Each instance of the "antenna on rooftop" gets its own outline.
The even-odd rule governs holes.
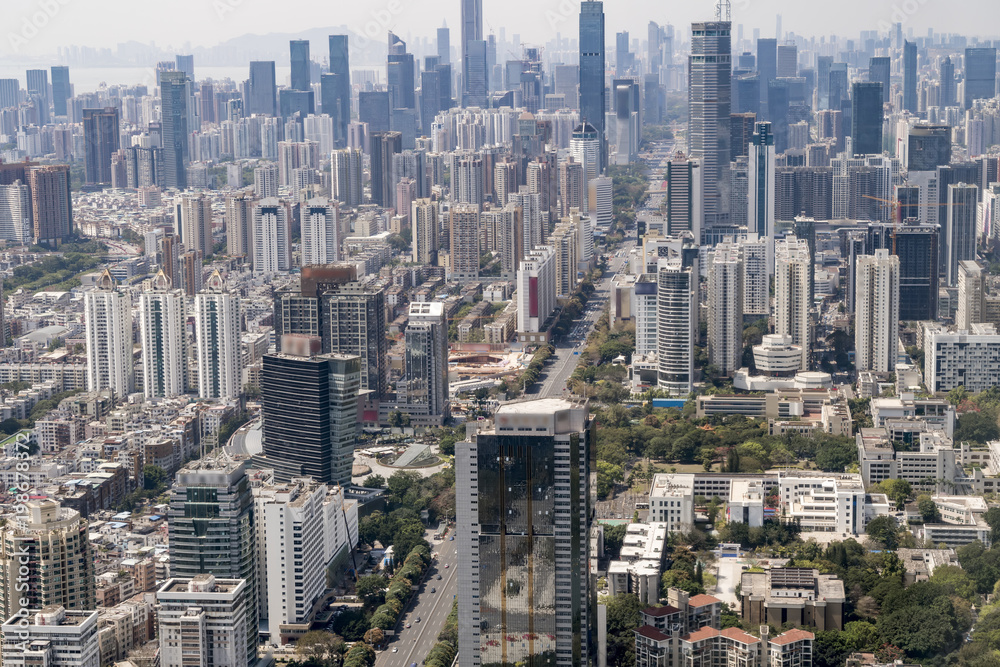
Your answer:
[[[716,21],[722,21],[731,22],[731,0],[718,0],[716,7],[716,14],[715,12]]]

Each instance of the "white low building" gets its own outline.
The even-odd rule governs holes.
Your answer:
[[[619,559],[610,562],[608,568],[608,582],[612,596],[622,593],[636,593],[643,604],[654,604],[658,601],[661,576],[665,552],[665,542],[670,530],[666,523],[631,523],[627,527]]]
[[[971,330],[950,331],[939,327],[927,331],[924,336],[925,349],[924,373],[926,385],[931,392],[946,392],[961,385],[972,393],[978,393],[1000,384],[1000,335],[993,323],[971,324]]]
[[[21,614],[16,614],[3,624],[2,662],[5,667],[100,667],[101,659],[98,632],[98,611],[83,611],[67,610],[61,606],[50,606],[33,612],[24,609]]]

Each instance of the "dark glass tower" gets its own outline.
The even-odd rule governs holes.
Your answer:
[[[948,165],[951,159],[951,127],[947,125],[932,125],[918,124],[910,127],[908,135],[907,171],[935,171],[939,166]]]
[[[392,169],[392,156],[402,152],[402,133],[391,132],[377,132],[369,135],[371,165],[370,170],[371,194],[372,202],[384,207],[391,206],[394,196],[394,184],[391,177]]]
[[[954,64],[950,56],[946,56],[944,60],[941,62],[939,74],[940,84],[940,106],[945,107],[956,105],[956,94],[955,71]]]
[[[357,427],[357,406],[361,367],[360,357],[336,354],[313,356],[300,356],[282,353],[264,356],[261,384],[263,408],[263,449],[267,464],[275,469],[276,480],[286,481],[299,476],[309,476],[320,482],[344,485],[350,484]],[[287,337],[283,348],[288,348]]]
[[[772,38],[760,38],[757,42],[757,68],[760,78],[760,100],[762,107],[766,109],[769,81],[774,80],[777,76],[777,40]],[[765,115],[764,120],[771,120],[770,115]]]
[[[939,229],[938,225],[906,224],[895,230],[895,254],[900,258],[900,321],[924,321],[937,319],[939,276]],[[893,223],[869,223],[866,251],[872,255],[876,249],[887,249],[892,253],[894,228]]]
[[[278,115],[276,92],[276,84],[275,65],[274,61],[251,61],[250,66],[249,114],[265,114],[273,117]]]
[[[903,109],[912,113],[916,113],[918,109],[917,96],[917,47],[915,42],[904,41],[903,56]]]
[[[387,58],[387,77],[391,109],[415,109],[414,75],[415,69],[413,54],[406,52],[406,43],[393,33],[389,31],[389,50]]]
[[[700,161],[703,175],[703,206],[705,227],[710,227],[723,223],[727,212],[728,170],[730,158],[731,68],[731,23],[727,21],[692,23],[692,40],[689,71],[689,152],[691,157]]]
[[[68,66],[53,66],[50,68],[52,84],[53,110],[55,116],[67,116],[67,102],[71,96],[71,88],[69,70]]]
[[[977,99],[992,99],[996,94],[997,48],[977,47],[979,48],[965,48],[965,87],[964,104],[966,109],[971,108],[973,101]]]
[[[891,63],[891,58],[887,57],[872,57],[869,61],[869,81],[882,83],[883,103],[890,103]]]
[[[852,87],[852,136],[854,153],[858,155],[882,154],[883,104],[882,84],[878,82],[855,82]]]
[[[308,40],[290,40],[291,88],[298,91],[306,91],[310,90],[310,44]]]
[[[50,97],[49,92],[48,71],[41,69],[33,69],[26,72],[26,90],[30,99],[33,94],[38,95],[40,100],[38,111],[41,125],[47,124],[49,120],[49,103]]]
[[[482,23],[483,19],[482,0],[461,0],[461,47],[463,94],[462,99],[464,107],[486,107],[488,92],[486,57],[486,41],[484,41]]]
[[[439,63],[444,64],[450,63],[450,30],[445,26],[437,29],[437,40],[436,44]]]
[[[339,146],[346,145],[347,129],[351,116],[351,90],[348,35],[329,35],[329,59],[330,73],[337,76],[336,80],[330,82],[335,85],[335,95],[339,103],[339,116],[335,116],[331,111],[324,108],[324,113],[336,118],[336,139]]]
[[[200,574],[211,574],[217,577],[246,579],[250,599],[255,599],[259,591],[252,494],[244,463],[218,456],[204,458],[189,464],[180,470],[171,489],[168,514],[169,536],[170,577],[192,578]],[[247,653],[256,652],[257,631],[257,606],[251,603],[247,608]]]
[[[588,123],[596,128],[603,143],[605,135],[605,111],[606,107],[605,76],[605,20],[602,0],[586,0],[580,4],[579,33],[579,45],[580,49],[579,64],[579,79],[581,121]]]
[[[111,156],[119,150],[120,134],[119,111],[114,107],[108,107],[103,109],[83,109],[84,138],[85,142],[85,165],[86,183],[91,184],[111,184]]]
[[[586,406],[561,399],[543,399],[501,406],[492,422],[480,422],[477,429],[470,428],[468,440],[456,446],[456,496],[459,549],[464,556],[458,571],[459,649],[462,655],[477,656],[470,664],[556,666],[591,665],[594,652],[593,592],[588,571],[591,498],[588,480],[594,468],[595,445]]]
[[[359,95],[359,120],[367,124],[370,138],[373,133],[389,131],[390,127],[390,93],[383,91],[361,91]]]
[[[189,81],[182,71],[159,71],[159,80],[161,99],[161,132],[163,152],[163,182],[165,187],[186,188],[186,173],[188,142],[188,111],[187,106]]]

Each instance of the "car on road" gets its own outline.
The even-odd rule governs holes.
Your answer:
[[[416,617],[415,622],[418,623],[421,621],[420,617],[418,617],[420,616]]]
[[[392,653],[397,653],[398,651],[398,647],[393,647],[392,649]]]
[[[448,569],[450,565],[450,564],[447,563],[444,565],[445,569]]]
[[[407,622],[404,627],[408,629],[411,628],[411,623]]]
[[[434,587],[432,587],[430,592],[433,594],[436,593],[436,588]]]
[[[439,574],[437,574],[436,577],[437,580],[441,580],[442,578],[443,577]]]

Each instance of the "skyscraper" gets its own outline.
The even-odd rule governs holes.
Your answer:
[[[48,244],[54,248],[73,232],[73,217],[70,170],[69,165],[48,165],[29,168],[27,180],[31,195],[31,213],[33,224],[33,239],[35,243]]]
[[[952,144],[951,139],[951,126],[944,124],[939,125],[917,124],[910,126],[907,139],[907,171],[929,171],[934,172],[939,166],[948,165],[951,159]]]
[[[775,334],[791,336],[793,345],[801,346],[802,352],[800,370],[809,370],[809,362],[811,350],[810,296],[812,267],[808,242],[789,235],[775,244],[774,301]]]
[[[580,4],[579,31],[579,88],[581,121],[594,127],[602,144],[602,162],[603,160],[603,143],[605,139],[605,111],[606,107],[605,76],[605,19],[602,0],[586,0]]]
[[[765,122],[756,124],[749,148],[747,177],[748,181],[747,188],[748,205],[747,210],[747,229],[749,234],[755,234],[759,237],[771,239],[774,235],[775,209],[775,157],[774,138],[771,132],[771,124]]]
[[[26,71],[26,88],[29,98],[34,94],[38,95],[40,102],[38,110],[40,124],[47,124],[49,119],[49,106],[50,96],[49,91],[48,72],[43,69],[30,69]]]
[[[226,200],[225,220],[227,244],[227,252],[230,257],[238,257],[249,258],[252,253],[252,238],[253,208],[254,198],[252,193],[247,190],[228,196]]]
[[[483,36],[482,19],[482,0],[461,0],[461,45],[463,93],[463,107],[487,107],[488,87],[486,65],[486,43]]]
[[[415,109],[415,67],[413,55],[406,50],[406,43],[392,32],[390,30],[388,34],[389,43],[387,59],[387,78],[391,109]]]
[[[938,311],[939,269],[939,243],[940,229],[937,224],[905,224],[897,226],[892,223],[870,223],[866,243],[869,254],[878,249],[887,249],[897,255],[900,261],[900,281],[899,318],[904,321],[921,321],[936,320]]]
[[[918,110],[917,95],[917,47],[915,42],[904,41],[903,54],[903,110],[916,114]]]
[[[375,132],[370,135],[370,146],[371,156],[370,173],[371,195],[372,203],[385,207],[392,207],[395,193],[395,184],[392,178],[392,156],[402,152],[402,136],[400,132]]]
[[[710,227],[724,222],[727,209],[728,167],[730,162],[731,64],[730,21],[694,23],[692,27],[692,46],[689,71],[689,153],[702,165],[703,191],[703,204],[706,226]]]
[[[88,391],[93,392],[111,388],[118,399],[125,399],[133,390],[134,377],[133,346],[133,326],[130,297],[117,289],[114,278],[105,270],[95,288],[84,293],[86,338]]]
[[[739,247],[732,243],[722,243],[715,247],[709,265],[707,292],[708,296],[708,336],[710,363],[714,364],[722,374],[729,374],[740,368],[743,354],[743,288],[744,284],[743,263]]]
[[[567,160],[562,162],[559,167],[560,217],[568,217],[572,208],[583,212],[586,195],[585,190],[585,182],[583,165],[570,156]]]
[[[181,72],[191,81],[195,81],[194,66],[194,55],[175,55],[175,70]]]
[[[72,89],[70,81],[69,70],[68,66],[53,66],[49,69],[51,73],[52,87],[53,111],[55,116],[67,117],[67,102],[72,96]]]
[[[694,374],[694,347],[698,330],[698,273],[692,266],[686,266],[678,259],[662,260],[658,267],[657,278],[657,367],[658,387],[676,396],[686,396],[693,390]]]
[[[28,185],[18,180],[8,185],[0,185],[0,239],[10,241],[15,244],[30,243],[32,235],[31,224],[31,193]]]
[[[348,35],[329,35],[329,59],[330,73],[336,76],[335,95],[339,105],[337,117],[327,109],[323,112],[334,117],[338,128],[336,136],[338,146],[344,146],[347,138],[347,127],[351,118],[351,89],[349,55],[349,40]]]
[[[856,155],[874,155],[882,153],[883,102],[882,84],[878,82],[855,82],[852,87],[852,130],[853,150]]]
[[[570,141],[570,154],[575,160],[583,165],[585,185],[602,174],[601,161],[601,137],[594,125],[590,123],[583,123],[574,129]]]
[[[616,76],[621,77],[628,76],[632,71],[634,64],[634,55],[630,49],[628,31],[623,31],[616,34],[616,60],[615,62]]]
[[[946,239],[946,281],[949,286],[957,286],[959,263],[964,260],[976,260],[977,226],[977,205],[979,197],[979,188],[975,185],[961,183],[947,186],[947,226],[944,235]]]
[[[263,447],[268,466],[274,466],[276,479],[286,482],[295,477],[309,476],[320,482],[347,485],[351,480],[355,442],[357,435],[357,405],[360,386],[361,362],[359,356],[338,354],[315,355],[321,341],[305,337],[293,343],[290,339],[297,337],[285,335],[281,353],[264,357],[261,383],[263,410]]]
[[[889,250],[878,249],[873,256],[859,256],[857,262],[855,306],[856,314],[855,336],[856,366],[858,370],[869,370],[881,372],[894,372],[896,363],[898,342],[900,276],[899,267],[899,258],[891,255]]]
[[[182,189],[187,188],[186,175],[186,168],[188,160],[188,81],[183,72],[160,70],[159,77],[161,104],[161,141],[163,149],[164,186]]]
[[[449,29],[445,24],[442,27],[437,29],[437,36],[436,47],[437,55],[441,64],[446,64],[450,63],[450,33]]]
[[[946,56],[941,62],[939,70],[940,97],[939,101],[941,107],[956,106],[956,94],[955,68],[950,56]]]
[[[437,264],[438,232],[437,204],[429,199],[418,199],[411,204],[412,250],[412,258],[415,263],[430,266]]]
[[[289,44],[290,52],[291,76],[291,89],[298,91],[306,91],[310,90],[310,45],[309,40],[291,40]]]
[[[323,292],[321,303],[322,324],[321,329],[325,349],[333,353],[357,356],[361,359],[360,389],[373,392],[375,398],[384,396],[388,388],[388,345],[386,335],[386,297],[385,288],[370,284],[348,282]]]
[[[768,88],[769,82],[777,78],[777,40],[770,38],[759,38],[757,42],[757,55],[756,59],[760,88],[760,102],[762,110],[766,109]],[[765,113],[762,119],[771,120],[770,116]]]
[[[450,415],[450,403],[448,387],[448,325],[442,302],[414,302],[410,304],[408,324],[405,332],[404,377],[398,390],[400,410],[410,415],[414,423],[427,426],[440,426]]]
[[[187,250],[201,252],[204,259],[213,254],[212,217],[211,200],[203,193],[183,195],[179,209],[181,221],[180,219],[181,240]]]
[[[0,530],[0,610],[8,620],[22,609],[41,609],[54,604],[76,610],[92,610],[96,608],[94,581],[94,559],[89,540],[89,522],[81,518],[79,512],[50,499],[31,499],[22,504],[25,511],[12,512]]]
[[[301,266],[327,264],[340,260],[340,237],[338,208],[336,202],[331,202],[325,197],[311,198],[301,209],[300,215],[301,241]]]
[[[170,577],[192,578],[208,575],[222,579],[245,579],[249,602],[246,606],[246,657],[255,656],[258,631],[256,602],[260,585],[258,581],[252,493],[244,462],[233,460],[223,453],[215,454],[190,462],[178,472],[171,488],[168,513]]]
[[[249,93],[249,114],[264,114],[275,118],[278,114],[276,91],[276,84],[275,65],[274,61],[250,61]]]
[[[667,164],[665,177],[667,192],[667,205],[664,235],[675,235],[685,232],[690,232],[696,241],[700,240],[704,222],[704,189],[703,185],[704,171],[700,163],[688,158],[678,151]]]
[[[958,305],[955,320],[956,328],[961,331],[971,331],[973,324],[985,322],[984,298],[986,294],[985,273],[982,265],[975,261],[964,260],[959,262],[958,277]]]
[[[157,638],[160,646],[158,657],[162,667],[207,667],[211,665],[226,665],[230,667],[253,667],[257,660],[257,599],[250,582],[242,579],[217,577],[211,574],[200,574],[193,577],[169,578],[156,593]]]
[[[215,270],[205,284],[204,289],[195,296],[195,329],[198,375],[198,396],[203,399],[233,400],[242,393],[241,376],[240,320],[239,295],[227,291],[223,277]]]
[[[996,94],[997,52],[996,48],[977,47],[977,48],[965,48],[965,72],[964,105],[966,109],[971,108],[973,101],[977,99],[992,99]]]
[[[276,198],[266,198],[256,201],[253,208],[252,230],[253,250],[252,258],[253,270],[255,274],[269,274],[288,271],[292,269],[291,212],[288,203]]]
[[[882,100],[885,105],[891,101],[891,58],[887,56],[883,57],[872,57],[869,61],[869,81],[881,83],[883,96]]]
[[[459,652],[470,657],[468,665],[503,664],[588,665],[595,650],[589,573],[591,504],[589,479],[595,468],[592,426],[586,405],[559,399],[543,399],[501,406],[492,422],[480,422],[465,441],[456,445],[456,491],[458,548],[464,556],[458,566]]]
[[[154,278],[149,289],[140,295],[140,335],[142,354],[144,393],[147,400],[159,397],[172,397],[186,393],[188,386],[188,355],[186,297],[182,290],[172,288],[170,281],[161,270]]]
[[[334,150],[331,155],[331,186],[333,198],[348,208],[354,208],[360,206],[363,202],[363,191],[362,187],[363,171],[363,156],[361,151],[356,149]]]
[[[471,204],[455,204],[450,211],[449,221],[450,277],[455,280],[462,281],[469,281],[477,279],[479,275],[480,251],[480,219],[479,206]]]
[[[359,121],[368,124],[369,140],[369,150],[371,150],[372,136],[377,133],[389,131],[391,115],[390,104],[390,94],[385,91],[363,91],[358,94]]]

